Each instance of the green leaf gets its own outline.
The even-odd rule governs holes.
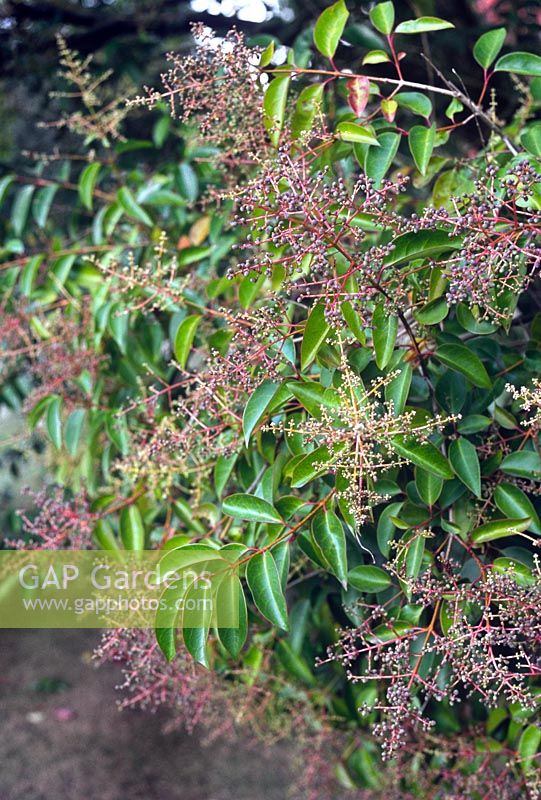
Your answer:
[[[100,163],[91,163],[83,170],[79,179],[78,188],[80,200],[85,207],[90,210],[92,209],[94,190],[101,167]]]
[[[534,123],[526,127],[522,133],[520,140],[523,147],[536,157],[541,157],[541,122],[534,122]]]
[[[321,553],[325,562],[329,565],[331,571],[335,575],[345,588],[347,588],[347,565],[346,538],[342,524],[337,516],[332,511],[319,511],[312,521],[312,537],[315,545]]]
[[[181,368],[185,368],[195,335],[201,316],[199,315],[192,315],[185,318],[178,327],[175,337],[174,346],[175,357]]]
[[[308,664],[302,656],[293,650],[290,644],[287,640],[282,639],[277,643],[276,652],[281,663],[286,670],[294,677],[307,685],[312,686],[316,683],[315,677],[312,673]]]
[[[297,463],[291,477],[291,484],[292,488],[300,488],[314,478],[327,472],[333,461],[346,449],[346,444],[336,446],[331,449],[324,445],[317,448],[313,451],[309,453]]]
[[[511,536],[528,529],[531,523],[530,518],[508,518],[493,521],[485,524],[474,530],[471,536],[473,543],[480,544],[504,537]]]
[[[371,64],[376,64],[389,62],[391,60],[389,55],[383,50],[376,49],[368,52],[362,59],[362,65]]]
[[[449,307],[444,297],[439,297],[430,301],[421,308],[413,312],[414,318],[423,325],[431,325],[438,324],[445,319],[449,311]]]
[[[511,453],[504,457],[500,465],[500,469],[505,473],[514,476],[533,480],[537,480],[541,479],[541,459],[537,453],[533,451],[522,450]]]
[[[399,24],[395,29],[395,33],[406,34],[416,34],[447,29],[456,27],[453,24],[440,18],[428,16],[420,17],[419,18],[405,21]]]
[[[38,272],[40,266],[44,258],[44,254],[38,254],[29,259],[29,260],[21,272],[21,275],[19,281],[19,288],[24,296],[29,297],[32,291],[34,281]]]
[[[380,302],[376,307],[373,314],[372,325],[372,332],[376,363],[379,369],[384,369],[388,364],[393,354],[398,330],[398,317],[390,312],[387,304]]]
[[[459,478],[476,497],[481,498],[481,490],[480,467],[479,460],[475,446],[467,439],[461,437],[451,443],[449,449],[449,460],[454,471]]]
[[[344,121],[339,123],[336,127],[337,137],[343,141],[349,142],[366,144],[375,146],[379,146],[379,142],[376,136],[372,131],[357,124],[356,123]]]
[[[37,224],[41,229],[45,226],[54,197],[58,190],[58,186],[54,185],[50,185],[42,188],[37,192],[32,206],[32,214]]]
[[[433,506],[440,496],[443,486],[443,480],[437,476],[420,468],[416,468],[415,473],[415,484],[420,497],[429,507]]]
[[[389,504],[385,507],[380,515],[377,525],[377,537],[378,547],[383,556],[388,557],[390,552],[390,545],[396,529],[392,518],[399,514],[403,504],[402,502],[398,502]]]
[[[246,405],[243,415],[243,428],[245,445],[248,445],[252,433],[254,429],[263,416],[278,388],[277,384],[269,380],[264,380],[256,389],[250,397]]]
[[[409,110],[413,113],[421,116],[427,118],[431,115],[433,107],[430,98],[426,95],[419,92],[410,92],[400,92],[393,97],[400,107],[403,107]]]
[[[426,175],[427,168],[433,151],[435,140],[436,128],[434,124],[429,127],[421,125],[415,126],[409,130],[408,139],[409,148],[417,168],[422,175]]]
[[[110,524],[105,519],[98,519],[95,526],[93,534],[95,540],[99,548],[103,550],[115,551],[119,550],[119,543]]]
[[[378,4],[369,11],[369,16],[373,26],[381,33],[385,35],[389,35],[392,32],[395,18],[395,12],[393,2],[383,2]]]
[[[469,332],[478,335],[485,335],[493,333],[498,329],[498,326],[492,323],[483,320],[478,322],[472,311],[465,303],[459,303],[456,307],[455,311],[457,320],[462,327]]]
[[[268,66],[272,60],[275,50],[275,43],[273,39],[265,48],[261,54],[259,64],[261,68]]]
[[[518,753],[521,760],[521,767],[524,773],[529,773],[535,766],[534,761],[537,762],[536,756],[541,744],[541,727],[531,724],[522,732],[518,746]]]
[[[426,541],[424,536],[418,535],[408,546],[405,565],[406,569],[406,578],[413,580],[417,578],[420,570],[425,549],[425,545]]]
[[[120,516],[120,534],[122,542],[126,550],[135,551],[143,551],[145,543],[145,531],[142,516],[137,506],[133,504],[122,509]]]
[[[526,75],[536,77],[541,77],[541,57],[536,54],[525,52],[513,52],[500,57],[496,63],[493,71],[500,72],[509,72],[515,74]]]
[[[238,658],[247,637],[248,625],[246,601],[243,589],[240,581],[237,576],[232,576],[235,586],[235,591],[238,592],[238,597],[239,611],[238,609],[239,624],[237,628],[218,628],[218,635],[222,644],[234,659]],[[220,591],[222,587],[219,588],[217,600],[218,606],[220,608]]]
[[[364,168],[367,176],[374,181],[374,186],[377,190],[381,185],[384,178],[391,166],[398,150],[401,138],[400,134],[389,132],[383,132],[377,136],[378,146],[377,148],[370,147],[364,160]]]
[[[148,214],[136,201],[130,190],[125,186],[118,190],[117,196],[118,201],[125,212],[129,214],[133,218],[141,222],[145,225],[151,227],[153,224],[152,218]]]
[[[505,28],[498,28],[487,32],[479,37],[474,45],[473,52],[474,57],[478,64],[485,69],[490,67],[500,51],[506,38],[507,32]]]
[[[443,479],[452,479],[454,474],[445,456],[430,442],[419,442],[414,438],[402,434],[392,437],[390,443],[392,448],[401,456],[417,466]]]
[[[209,632],[208,627],[200,627],[196,628],[184,627],[182,633],[183,639],[185,647],[193,658],[195,662],[200,664],[207,669],[210,669],[207,653],[207,643]]]
[[[155,634],[158,645],[159,646],[167,661],[170,662],[176,657],[176,628],[157,627],[155,630]]]
[[[60,412],[62,404],[62,398],[55,396],[48,405],[46,421],[47,429],[52,442],[56,449],[60,449],[62,444],[62,426]]]
[[[340,0],[323,11],[318,18],[315,25],[313,36],[315,45],[320,53],[328,58],[332,58],[335,53],[346,24],[349,14],[346,6],[344,0]]]
[[[178,188],[183,198],[184,198],[190,203],[194,203],[199,194],[199,182],[197,174],[192,166],[188,162],[183,162],[178,166],[177,179]]]
[[[481,388],[490,389],[492,384],[489,376],[484,366],[479,357],[465,346],[461,344],[444,344],[435,351],[434,356],[442,363],[454,370],[466,376],[470,381],[474,385]]]
[[[359,591],[369,593],[376,593],[386,590],[391,584],[391,578],[388,573],[379,567],[370,565],[360,565],[349,571],[347,578],[350,585]]]
[[[269,523],[281,523],[283,521],[278,513],[270,503],[256,496],[247,494],[233,494],[224,499],[223,506],[223,512],[232,517],[249,521]]]
[[[408,363],[400,365],[400,371],[384,388],[385,399],[388,403],[392,403],[394,416],[399,417],[404,410],[412,381],[412,366]]]
[[[264,126],[268,133],[271,142],[275,147],[278,144],[285,117],[287,98],[290,80],[290,75],[280,75],[271,81],[265,93],[263,102],[264,118]]]
[[[15,236],[20,237],[24,231],[28,217],[31,201],[36,187],[30,185],[24,187],[17,192],[12,208],[11,215],[11,222]]]
[[[263,616],[275,625],[284,630],[288,630],[287,608],[277,568],[273,557],[270,551],[263,551],[253,556],[248,563],[246,571],[246,578],[255,604]]]
[[[509,483],[502,483],[496,487],[494,494],[494,499],[496,504],[500,511],[509,517],[518,518],[528,518],[531,520],[529,530],[541,536],[541,522],[537,513],[532,503],[525,493],[519,487]]]
[[[323,303],[317,303],[312,309],[306,322],[301,347],[301,369],[304,370],[311,364],[325,340],[330,330],[330,327],[325,318]]]
[[[73,410],[68,417],[65,425],[64,436],[66,447],[69,453],[72,457],[76,454],[86,414],[86,410],[82,408]]]
[[[291,134],[293,139],[297,139],[305,132],[311,130],[314,120],[322,105],[324,85],[321,83],[306,86],[301,92],[297,101],[291,123]]]
[[[384,259],[385,266],[395,266],[421,258],[430,258],[450,250],[460,249],[463,242],[462,237],[450,237],[446,231],[437,229],[403,234],[393,241],[393,249]]]

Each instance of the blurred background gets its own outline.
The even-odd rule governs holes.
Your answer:
[[[217,741],[206,747],[204,742],[180,732],[166,733],[167,715],[117,710],[115,687],[121,676],[113,664],[96,671],[90,655],[100,636],[92,631],[0,631],[0,712],[2,720],[0,739],[0,800],[65,800],[82,797],[103,800],[153,800],[166,797],[175,800],[247,800],[254,797],[281,800],[287,796],[294,768],[288,743],[263,750],[249,742]],[[311,27],[327,0],[25,0],[0,0],[0,170],[32,175],[36,165],[27,152],[48,153],[69,148],[69,132],[37,124],[57,119],[60,99],[49,96],[58,86],[57,34],[64,36],[71,47],[93,57],[100,70],[112,70],[111,95],[131,97],[145,85],[156,85],[168,51],[188,51],[192,44],[190,29],[193,22],[202,22],[221,34],[234,25],[247,33],[249,43],[264,45],[272,38],[303,55],[311,40]],[[395,0],[399,19],[422,15],[441,16],[453,22],[463,35],[445,39],[445,47],[425,40],[434,64],[449,73],[455,67],[474,96],[481,76],[470,58],[473,41],[488,28],[505,25],[509,31],[507,42],[513,49],[538,51],[541,10],[538,0]],[[38,436],[29,448],[23,419],[15,412],[2,411],[0,422],[0,517],[6,529],[12,511],[25,505],[24,486],[38,487],[47,477],[47,452]],[[359,48],[378,47],[381,41],[367,23],[371,2],[347,0],[351,15],[340,54],[342,64],[353,67],[360,61]],[[129,135],[134,139],[148,137],[148,116],[145,112],[128,117]],[[430,66],[414,55],[409,61],[409,79],[431,80]],[[503,94],[500,103],[514,103],[513,97]]]

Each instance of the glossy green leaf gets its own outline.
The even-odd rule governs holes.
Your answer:
[[[431,230],[407,233],[396,238],[393,242],[393,250],[385,257],[384,262],[386,266],[397,266],[421,258],[430,258],[448,251],[459,249],[462,245],[462,237],[450,237],[447,231],[436,229]]]
[[[55,185],[50,185],[39,189],[35,196],[32,208],[32,214],[37,224],[40,228],[44,228],[46,224],[52,203],[59,187]]]
[[[379,147],[379,141],[375,134],[369,129],[356,124],[356,123],[344,121],[339,123],[336,127],[336,132],[339,139],[348,142],[366,144]]]
[[[505,28],[498,28],[487,32],[480,36],[474,44],[473,53],[475,59],[480,66],[486,69],[492,64],[500,51],[506,38],[507,32]]]
[[[312,537],[315,545],[320,551],[324,560],[328,565],[331,571],[346,588],[347,584],[347,564],[346,539],[343,526],[338,517],[332,511],[320,511],[315,516],[312,523]]]
[[[246,405],[243,415],[243,428],[245,445],[247,445],[253,431],[263,416],[277,390],[278,386],[275,382],[269,380],[265,380],[257,387],[250,397]]]
[[[11,212],[11,223],[15,236],[19,237],[22,235],[26,225],[29,213],[31,201],[35,191],[35,187],[31,185],[19,189],[15,197]]]
[[[350,585],[359,591],[369,593],[376,593],[386,590],[391,584],[391,578],[389,574],[381,568],[373,565],[360,565],[349,571],[347,578]]]
[[[386,401],[392,404],[394,417],[398,417],[403,413],[407,400],[412,380],[413,372],[411,365],[408,363],[400,364],[400,371],[385,387],[384,392]]]
[[[324,307],[324,303],[317,303],[312,309],[306,322],[301,345],[301,369],[306,369],[312,362],[316,356],[318,351],[324,342],[330,330],[330,327],[325,318]]]
[[[86,409],[82,408],[72,410],[66,421],[64,432],[64,438],[67,450],[72,457],[76,454],[78,447],[82,430],[86,415]]]
[[[235,628],[218,628],[218,634],[220,641],[233,658],[237,659],[247,639],[248,623],[246,601],[243,589],[240,580],[236,575],[232,579],[235,584],[235,591],[238,592],[238,602],[239,608],[238,613],[239,625]],[[218,607],[220,607],[220,592],[223,587],[219,587],[217,599]]]
[[[287,670],[289,674],[303,683],[311,686],[315,685],[316,680],[310,669],[310,667],[306,660],[299,654],[293,650],[290,644],[287,640],[283,639],[278,642],[276,649],[277,656],[283,667]]]
[[[278,144],[285,117],[287,98],[290,81],[290,75],[280,75],[271,81],[265,93],[263,102],[264,116],[264,124],[269,136],[271,143],[275,146]]]
[[[399,106],[407,109],[413,113],[421,116],[427,118],[431,115],[433,108],[431,100],[427,95],[420,92],[410,91],[412,92],[399,92],[393,97]]]
[[[374,6],[369,13],[370,20],[375,28],[382,34],[387,35],[392,32],[395,18],[395,12],[393,2],[382,2]]]
[[[520,141],[527,151],[537,157],[541,157],[541,122],[534,122],[525,128],[521,135]]]
[[[390,441],[391,447],[401,456],[415,465],[420,467],[443,479],[450,479],[455,476],[445,456],[430,442],[419,442],[415,438],[404,435],[396,435]]]
[[[185,368],[188,358],[201,317],[200,315],[190,315],[182,321],[177,330],[174,343],[174,351],[175,357],[181,368]]]
[[[444,297],[439,297],[432,300],[414,312],[414,316],[417,321],[424,325],[433,325],[438,324],[445,319],[449,312],[449,307]]]
[[[384,369],[388,364],[393,354],[398,330],[398,317],[390,311],[387,304],[380,302],[374,310],[372,323],[373,327],[372,332],[376,363],[379,369]]]
[[[49,435],[56,449],[60,449],[62,444],[62,427],[61,416],[62,398],[55,396],[50,402],[47,409],[46,424]]]
[[[499,72],[509,72],[515,74],[525,75],[535,77],[541,77],[541,56],[532,53],[524,52],[514,52],[505,55],[499,58],[494,67],[494,71]]]
[[[223,503],[223,512],[228,515],[238,519],[249,521],[269,523],[282,523],[281,517],[271,504],[261,498],[248,494],[234,494],[227,497]]]
[[[541,727],[532,723],[524,729],[519,740],[518,749],[518,753],[520,760],[522,771],[527,774],[536,769],[539,762],[536,756],[540,748],[541,742]]]
[[[511,453],[504,457],[499,468],[505,473],[516,477],[525,478],[531,480],[541,480],[541,459],[537,452],[526,450]]]
[[[299,95],[291,122],[291,134],[293,139],[297,139],[304,133],[311,130],[316,116],[321,108],[323,97],[324,85],[321,83],[306,86]]]
[[[273,624],[284,630],[288,630],[288,624],[287,607],[275,561],[270,551],[257,553],[249,560],[246,571],[246,577],[254,602],[261,614]]]
[[[402,34],[416,34],[447,29],[456,27],[453,24],[440,18],[428,16],[424,16],[416,19],[408,20],[401,23],[396,27],[395,32]]]
[[[443,486],[443,482],[442,478],[420,468],[416,468],[415,473],[415,484],[419,495],[423,501],[430,507],[434,505],[440,496]]]
[[[275,49],[275,43],[273,39],[265,48],[261,54],[259,64],[261,68],[268,66],[271,62],[274,55]]]
[[[427,126],[420,125],[412,127],[409,131],[408,140],[409,148],[417,168],[422,175],[426,175],[427,168],[434,148],[436,130],[435,125]]]
[[[182,633],[184,644],[186,648],[196,663],[198,663],[210,670],[210,665],[208,660],[207,645],[209,630],[207,627],[198,627],[196,628],[184,627]]]
[[[315,25],[313,34],[314,42],[320,53],[328,58],[332,58],[335,53],[346,24],[349,14],[344,0],[339,0],[323,11],[318,18]]]
[[[78,185],[79,196],[83,205],[90,210],[92,209],[94,190],[101,167],[100,162],[95,162],[88,165],[81,174]]]
[[[122,509],[120,516],[120,534],[122,542],[126,550],[135,551],[140,551],[144,549],[145,543],[145,529],[141,513],[134,503]]]
[[[125,186],[118,190],[117,196],[118,201],[125,212],[131,217],[149,227],[153,225],[152,219],[136,200],[130,190]]]
[[[376,64],[389,62],[391,60],[389,55],[385,51],[376,49],[368,52],[362,59],[362,65],[371,64]]]
[[[414,580],[418,577],[421,567],[425,548],[426,540],[424,536],[418,535],[408,546],[405,563],[406,577],[407,579]]]
[[[478,387],[487,389],[491,387],[491,380],[483,364],[477,355],[465,346],[461,344],[445,344],[438,347],[433,356],[447,366],[456,371],[464,375],[470,380],[472,384]]]
[[[389,132],[384,132],[377,135],[378,147],[369,147],[364,160],[364,168],[367,176],[373,180],[376,189],[380,188],[383,180],[389,169],[391,168],[399,146],[401,138],[400,134]]]
[[[515,535],[520,532],[527,530],[531,523],[530,518],[507,518],[493,521],[482,525],[472,532],[471,539],[475,544],[479,544],[489,542],[501,538]]]
[[[476,497],[481,498],[480,466],[476,448],[468,439],[461,437],[451,442],[449,449],[449,461],[456,474],[459,478],[470,490]]]
[[[541,522],[537,513],[532,503],[524,491],[514,484],[506,483],[502,483],[496,487],[494,494],[494,501],[501,512],[512,518],[529,518],[531,521],[528,529],[541,536]]]

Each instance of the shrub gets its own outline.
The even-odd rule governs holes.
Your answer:
[[[376,798],[379,791],[405,797],[488,797],[497,785],[500,797],[538,796],[541,731],[536,720],[541,665],[539,484],[541,480],[539,352],[540,127],[532,119],[541,99],[541,58],[525,52],[501,53],[506,30],[490,30],[477,41],[473,53],[484,79],[477,101],[436,67],[434,86],[408,80],[406,45],[421,35],[452,36],[450,23],[431,17],[396,22],[392,2],[376,4],[369,16],[381,49],[355,51],[356,72],[341,66],[339,43],[349,17],[343,0],[338,0],[315,21],[314,48],[300,46],[277,65],[272,41],[265,50],[250,48],[236,31],[220,42],[198,27],[194,54],[172,58],[162,84],[130,104],[155,110],[151,141],[121,140],[123,115],[116,104],[99,105],[99,86],[64,44],[62,57],[88,108],[61,121],[86,136],[84,162],[39,165],[34,176],[5,176],[0,191],[12,201],[2,268],[3,399],[14,407],[23,404],[31,428],[41,426],[51,439],[57,482],[82,498],[49,501],[46,524],[26,522],[27,539],[69,547],[74,527],[50,523],[51,511],[84,507],[85,526],[101,549],[133,546],[133,526],[143,527],[146,547],[184,548],[194,541],[235,550],[242,568],[241,620],[237,636],[206,630],[178,636],[157,624],[167,666],[146,634],[115,634],[100,653],[134,653],[138,664],[152,651],[153,669],[137,668],[137,688],[150,675],[146,703],[157,680],[159,695],[190,719],[186,705],[218,683],[192,663],[220,674],[235,698],[247,693],[255,711],[263,691],[263,719],[309,719],[318,753],[308,753],[304,797],[330,796],[324,778],[334,770],[342,785]],[[499,121],[490,83],[498,72],[519,88],[515,117]],[[479,130],[480,143],[474,148],[463,133]],[[391,759],[381,772],[378,758]]]

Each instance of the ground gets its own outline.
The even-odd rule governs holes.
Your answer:
[[[163,734],[164,715],[133,711],[118,712],[115,685],[121,676],[117,666],[109,665],[96,669],[90,658],[92,649],[98,640],[98,632],[69,630],[4,631],[0,632],[0,716],[2,720],[0,739],[0,800],[254,800],[286,800],[289,778],[285,746],[267,753],[238,743],[221,742],[203,748],[196,735],[190,736],[181,732]]]

